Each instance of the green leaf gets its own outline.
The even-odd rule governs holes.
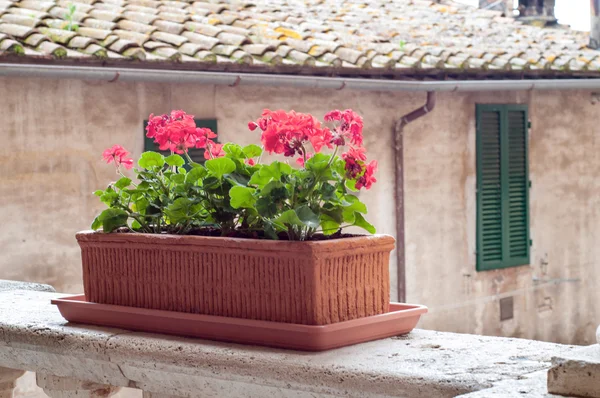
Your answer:
[[[332,219],[339,224],[343,223],[344,221],[343,209],[340,207],[331,207],[333,208],[322,209],[321,212],[322,214],[326,215]],[[349,222],[351,223],[355,222],[354,221],[354,216],[352,211],[352,221]]]
[[[243,148],[243,152],[246,156],[248,158],[253,158],[258,157],[262,154],[263,150],[259,146],[254,144],[251,144],[244,147]]]
[[[169,218],[171,222],[175,224],[179,223],[183,221],[187,221],[194,212],[193,206],[193,202],[187,198],[178,198],[165,208],[164,212]]]
[[[139,166],[145,169],[151,169],[155,167],[160,167],[164,166],[165,162],[164,156],[159,153],[153,152],[143,152],[138,162]]]
[[[295,211],[290,209],[282,213],[275,221],[285,225],[299,226],[303,228],[304,224],[300,219],[298,216]]]
[[[104,191],[102,190],[96,190],[93,194],[100,197],[104,194]]]
[[[141,184],[140,182],[136,188],[136,189],[140,191],[144,191],[150,189],[151,187],[151,185],[146,181],[142,181]]]
[[[148,207],[150,203],[147,198],[143,197],[140,198],[134,202],[133,206],[133,210],[141,214],[145,214],[146,210]]]
[[[231,159],[224,157],[219,158],[208,160],[204,163],[206,168],[211,174],[220,179],[226,174],[233,172],[236,168],[235,163]]]
[[[323,171],[327,168],[331,155],[326,155],[322,153],[318,153],[306,161],[305,166],[306,169],[311,171],[315,173],[319,173]]]
[[[120,227],[125,226],[128,218],[128,214],[124,210],[111,208],[104,210],[98,217],[98,221],[102,224],[103,232],[107,233],[111,232]]]
[[[137,220],[134,220],[131,225],[131,228],[134,230],[140,230],[142,226],[141,225]]]
[[[185,163],[184,158],[177,154],[172,154],[164,159],[165,162],[170,166],[174,166],[179,167],[184,165]]]
[[[320,224],[322,231],[324,235],[331,235],[339,231],[340,227],[340,223],[339,223],[331,217],[329,215],[323,214],[322,214],[320,218]]]
[[[320,191],[322,199],[327,201],[328,200],[336,199],[336,194],[335,196],[336,191],[336,187],[328,183],[322,183]]]
[[[229,158],[240,159],[245,159],[246,157],[243,151],[241,146],[236,144],[230,143],[225,143],[223,147],[223,151],[227,154]]]
[[[102,222],[99,219],[99,217],[95,217],[91,226],[91,227],[93,230],[97,230],[102,226]]]
[[[295,210],[298,217],[302,222],[302,223],[310,228],[318,228],[320,224],[319,216],[312,211],[307,205],[304,205],[299,207]]]
[[[262,197],[256,200],[256,209],[260,216],[267,218],[274,217],[277,213],[277,206],[270,198],[266,197]]]
[[[122,189],[127,187],[131,184],[132,180],[131,179],[126,177],[122,177],[115,183],[115,187]]]
[[[253,208],[256,201],[255,197],[253,195],[255,190],[251,188],[239,186],[235,186],[230,189],[229,193],[230,197],[230,206],[236,209],[241,208]]]
[[[292,167],[287,164],[275,161],[268,165],[263,166],[254,173],[251,178],[249,182],[250,185],[256,185],[261,187],[267,184],[271,181],[280,181],[282,176],[291,174],[293,170]]]
[[[364,229],[370,233],[372,234],[376,233],[376,230],[374,226],[366,221],[361,213],[355,211],[354,215],[355,217],[355,221],[353,225]]]
[[[236,185],[245,187],[248,185],[249,179],[247,176],[234,172],[236,173],[231,173],[225,178],[233,184],[231,185]]]
[[[185,178],[185,182],[190,184],[194,184],[207,175],[207,172],[205,168],[201,166],[197,167],[193,167],[186,175]]]
[[[347,189],[354,192],[358,192],[358,188],[357,190],[355,186],[356,185],[356,181],[354,180],[346,180],[346,181],[345,185]]]
[[[355,217],[355,211],[351,209],[344,208],[342,212],[343,222],[350,224],[354,224],[356,218]]]
[[[356,196],[350,195],[346,195],[345,194],[344,199],[347,204],[343,204],[343,206],[347,209],[359,212],[365,214],[367,213],[367,208],[365,204],[359,200]]]
[[[274,226],[271,222],[265,222],[264,227],[265,236],[273,240],[278,240],[279,238],[277,234],[277,232]]]
[[[182,174],[172,174],[170,178],[171,181],[176,184],[180,184],[184,182],[186,176]]]
[[[101,201],[108,206],[111,206],[113,202],[117,200],[118,198],[118,194],[111,189],[109,192],[108,188],[102,195],[100,198]]]

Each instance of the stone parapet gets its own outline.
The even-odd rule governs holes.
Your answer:
[[[107,397],[114,393],[114,387],[130,387],[143,390],[146,397],[216,397],[223,398],[270,397],[297,398],[310,396],[327,397],[451,397],[471,393],[497,390],[519,392],[530,378],[529,388],[539,388],[539,375],[549,371],[552,357],[566,356],[575,351],[577,347],[527,340],[415,330],[407,336],[395,337],[320,353],[310,353],[141,333],[109,328],[68,324],[49,300],[65,295],[47,292],[16,290],[0,292],[0,367],[33,371],[38,374],[38,384],[52,397],[82,396]]]

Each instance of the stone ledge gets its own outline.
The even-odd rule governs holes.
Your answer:
[[[140,388],[149,393],[187,397],[202,395],[224,398],[255,397],[302,397],[312,394],[317,396],[382,397],[404,397],[408,396],[449,397],[516,383],[517,389],[525,376],[549,370],[551,357],[567,355],[577,347],[526,340],[416,330],[406,336],[391,338],[320,353],[309,353],[132,332],[116,329],[68,324],[49,300],[61,294],[20,290],[0,292],[0,366],[79,379],[102,384]]]
[[[552,366],[548,372],[548,391],[555,394],[579,396],[584,397],[600,398],[600,345],[596,345],[578,349],[564,355],[552,358]]]
[[[47,292],[55,292],[55,289],[49,285],[36,283],[17,281],[8,280],[4,280],[0,279],[0,292],[14,290],[44,291]]]

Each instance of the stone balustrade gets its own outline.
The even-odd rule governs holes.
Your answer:
[[[3,289],[0,282],[0,398],[11,398],[15,380],[26,370],[36,372],[38,384],[47,396],[56,398],[107,397],[115,394],[121,386],[142,390],[144,398],[192,397],[213,398],[275,397],[290,398],[319,397],[491,397],[548,397],[547,375],[556,372],[557,359],[577,355],[586,348],[518,339],[479,336],[416,330],[407,335],[319,353],[310,353],[134,332],[117,329],[66,323],[49,299],[64,296],[50,291],[22,290],[28,286],[16,286],[19,290]],[[589,350],[597,347],[587,347],[589,356],[595,355]],[[569,395],[568,390],[554,391]]]

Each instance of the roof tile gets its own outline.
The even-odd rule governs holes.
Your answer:
[[[202,34],[185,31],[182,35],[187,38],[191,42],[200,45],[202,49],[206,50],[210,50],[215,47],[219,43],[220,43],[219,39],[208,36]]]
[[[155,14],[133,11],[127,11],[122,14],[125,19],[133,22],[145,24],[151,24],[155,22],[158,18]]]
[[[143,23],[136,22],[129,20],[121,20],[116,24],[120,29],[145,34],[149,34],[157,30],[158,28],[154,26]]]
[[[168,33],[164,32],[156,31],[151,34],[151,37],[157,40],[167,43],[172,44],[178,47],[184,43],[188,41],[189,40],[185,37],[178,35]]]
[[[196,33],[202,34],[208,36],[216,37],[220,33],[223,31],[221,28],[217,27],[207,24],[195,22],[186,22],[184,26],[191,32]]]
[[[185,29],[185,26],[182,24],[174,22],[162,20],[157,20],[152,24],[155,26],[161,31],[172,34],[180,35]]]
[[[442,3],[420,0],[352,0],[340,4],[323,0],[267,0],[258,2],[250,0],[10,0],[0,0],[0,57],[10,49],[26,56],[93,57],[116,59],[130,58],[149,61],[234,63],[267,67],[281,64],[302,66],[305,70],[316,70],[320,68],[385,69],[406,73],[419,69],[436,71],[446,69],[474,74],[489,70],[521,71],[526,74],[535,71],[567,74],[582,71],[600,73],[600,52],[586,48],[587,35],[563,28],[544,29],[526,25],[497,13],[476,9],[446,0]],[[70,16],[70,6],[75,6],[75,12]],[[67,17],[75,23],[70,27]]]
[[[136,43],[140,46],[143,46],[146,41],[150,40],[150,36],[148,34],[140,33],[134,31],[130,31],[119,29],[117,30],[113,30],[114,34],[118,35],[121,39],[132,41]]]
[[[94,28],[90,27],[80,27],[77,31],[78,34],[98,40],[105,40],[112,32],[111,30],[107,30]]]
[[[24,42],[28,45],[32,47],[36,47],[44,41],[49,41],[49,39],[43,34],[39,33],[30,34]]]
[[[93,18],[87,18],[81,23],[86,26],[99,29],[111,30],[113,29],[117,26],[114,22],[105,21]]]
[[[30,27],[21,25],[6,23],[2,23],[0,26],[0,32],[5,33],[12,36],[16,38],[23,39],[27,38],[32,33],[36,32],[36,30]]]
[[[40,24],[41,20],[36,18],[32,18],[28,16],[26,16],[15,14],[6,13],[0,17],[0,20],[5,23],[21,25],[29,27],[35,27]]]

